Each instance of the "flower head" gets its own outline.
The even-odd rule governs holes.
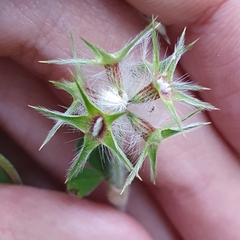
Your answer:
[[[72,36],[72,44],[73,58],[66,60],[57,60],[45,61],[45,63],[58,64],[72,64],[76,66],[76,74],[72,74],[73,81],[52,82],[55,86],[68,92],[74,100],[65,113],[48,110],[44,108],[34,108],[40,112],[56,120],[56,123],[48,135],[43,144],[44,145],[49,141],[62,124],[69,124],[85,134],[82,145],[68,173],[67,180],[68,181],[75,177],[85,165],[91,153],[100,146],[103,146],[104,151],[109,151],[112,158],[120,162],[130,174],[123,188],[124,189],[130,184],[139,171],[147,155],[150,161],[150,173],[153,183],[155,179],[155,174],[157,150],[161,142],[165,139],[179,133],[188,131],[202,125],[202,122],[185,126],[184,121],[200,111],[205,110],[211,110],[216,109],[211,105],[201,101],[192,96],[188,95],[189,90],[197,91],[207,89],[195,84],[174,79],[174,72],[181,57],[195,42],[185,46],[184,42],[186,28],[182,33],[171,55],[161,60],[159,56],[159,48],[157,40],[157,34],[155,29],[157,26],[153,20],[149,26],[119,51],[113,54],[107,52],[88,42],[83,40],[87,47],[91,49],[94,54],[94,59],[91,60],[78,58],[76,52]],[[159,127],[154,126],[144,117],[140,117],[138,113],[137,106],[143,106],[145,103],[148,113],[156,100],[161,101],[168,112],[172,122]],[[102,68],[101,73],[97,75],[97,85],[94,87],[89,85],[88,78],[82,72],[82,68],[88,66],[97,66]],[[179,117],[174,102],[183,102],[197,109],[185,117]],[[139,46],[143,55],[133,56],[132,52]],[[149,44],[152,45],[152,52],[149,51]]]

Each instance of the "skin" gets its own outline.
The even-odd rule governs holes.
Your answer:
[[[140,185],[136,182],[133,188],[128,208],[129,215],[118,212],[109,206],[89,200],[78,199],[64,193],[23,186],[0,186],[1,202],[0,237],[9,239],[95,239],[96,235],[100,239],[155,239],[174,240],[178,239],[211,240],[239,239],[240,216],[239,211],[240,193],[239,136],[240,132],[239,113],[239,58],[240,32],[238,28],[240,4],[237,0],[222,1],[218,0],[192,1],[147,0],[143,1],[132,0],[127,2],[106,0],[96,1],[16,1],[2,0],[0,4],[0,125],[6,134],[1,134],[1,142],[9,138],[14,140],[13,147],[5,147],[6,154],[14,158],[21,158],[18,153],[23,152],[29,157],[25,159],[26,166],[36,164],[32,171],[38,174],[27,178],[30,185],[38,185],[57,190],[62,189],[66,170],[73,155],[75,142],[65,143],[72,139],[72,135],[64,133],[66,129],[60,130],[53,139],[41,152],[37,151],[52,125],[51,122],[32,110],[27,105],[39,105],[55,109],[60,105],[67,105],[70,101],[68,97],[48,84],[48,79],[69,78],[67,68],[51,65],[40,65],[37,61],[60,58],[69,58],[71,54],[69,36],[70,27],[76,40],[80,36],[109,51],[118,50],[131,38],[144,28],[146,23],[137,10],[149,16],[159,16],[159,20],[165,24],[170,38],[173,44],[183,28],[187,25],[187,43],[200,38],[196,45],[183,57],[177,74],[180,76],[186,72],[190,74],[191,80],[213,90],[201,93],[199,97],[222,110],[197,115],[196,121],[211,121],[212,124],[189,133],[185,136],[179,136],[165,141],[159,148],[156,185],[149,184],[147,171],[143,172],[144,183]],[[85,49],[80,41],[76,41],[77,49]],[[99,196],[94,199],[100,201]]]

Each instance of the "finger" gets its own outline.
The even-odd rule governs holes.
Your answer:
[[[58,182],[51,174],[38,163],[34,159],[34,158],[30,156],[12,139],[0,128],[0,153],[9,160],[14,167],[17,171],[24,185],[32,186],[49,189],[60,190],[64,190],[62,182]]]
[[[40,101],[43,105],[55,108],[57,107],[56,98],[47,92],[50,90],[46,88],[44,83],[34,77],[30,74],[23,72],[19,65],[11,61],[4,60],[0,62],[0,79],[2,79],[0,91],[0,113],[1,111],[0,120],[1,126],[10,133],[21,146],[26,151],[31,155],[33,160],[40,164],[49,173],[63,185],[65,173],[71,159],[74,153],[76,142],[67,143],[69,135],[73,139],[72,135],[61,132],[55,136],[47,146],[38,153],[37,150],[41,144],[50,127],[49,121],[45,119],[28,107],[29,103],[33,105]],[[151,236],[161,236],[166,239],[173,240],[179,239],[177,234],[171,226],[171,225],[157,205],[153,203],[151,198],[145,196],[146,193],[140,188],[133,188],[134,194],[130,196],[129,214],[135,217],[151,234]],[[39,176],[39,168],[33,170],[38,172],[33,175],[29,184],[39,186],[41,178]],[[96,197],[94,200],[99,201],[105,192],[95,192]],[[24,165],[24,171],[20,172],[25,176],[33,173],[26,173],[26,166]],[[14,155],[16,161],[18,166],[20,161],[19,156]],[[16,149],[11,145],[11,152],[16,154]],[[9,71],[14,66],[15,72]],[[46,187],[52,186],[51,182]],[[18,117],[19,115],[25,117]],[[21,127],[14,127],[16,125]],[[43,175],[45,181],[45,176]],[[143,206],[145,206],[143,211]]]
[[[1,55],[10,57],[27,68],[30,68],[34,74],[38,74],[39,80],[44,77],[45,80],[52,79],[58,79],[64,77],[68,71],[67,67],[49,66],[37,63],[42,59],[65,58],[71,57],[71,50],[69,34],[69,27],[77,37],[82,36],[87,39],[90,37],[96,39],[101,46],[110,46],[113,50],[117,46],[126,42],[133,33],[137,33],[140,29],[134,29],[134,24],[127,27],[122,24],[140,14],[129,10],[129,6],[125,4],[111,5],[109,1],[96,2],[95,6],[84,2],[74,1],[70,4],[63,1],[56,2],[52,5],[35,3],[31,4],[27,1],[2,1],[0,28],[3,33],[0,38],[1,51]],[[18,114],[25,114],[25,120],[28,115],[28,120],[17,123],[16,111],[13,107],[19,108],[13,101],[17,98],[13,96],[4,97],[1,106],[9,111],[3,111],[3,115],[2,122],[11,136],[23,146],[32,156],[40,146],[51,126],[49,122],[43,120],[39,115],[35,114],[36,118],[33,122],[33,111],[27,108],[27,105],[43,105],[55,109],[58,103],[52,96],[51,92],[46,90],[43,86],[36,86],[37,91],[28,93],[28,88],[22,86],[36,87],[32,79],[29,85],[29,75],[21,77],[22,73],[20,75],[15,64],[8,64],[8,68],[2,67],[3,72],[7,76],[2,76],[2,80],[10,78],[14,81],[14,73],[22,79],[18,84],[10,86],[8,82],[3,83],[4,89],[2,88],[3,93],[6,93],[10,87],[15,88],[18,93],[18,97],[22,99],[20,102],[21,106],[18,110]],[[45,167],[50,165],[50,169],[55,169],[55,175],[63,177],[70,161],[74,155],[75,143],[69,144],[64,144],[70,140],[66,134],[63,137],[54,139],[50,142],[48,146],[35,156]],[[111,18],[113,13],[119,18],[113,18],[112,22],[109,26],[105,26],[105,18]],[[107,32],[108,39],[107,44],[105,40],[98,36],[100,31],[102,37]],[[121,34],[122,38],[115,38],[116,30],[120,31],[123,30]],[[63,104],[69,101],[69,97],[64,97]],[[10,11],[12,18],[4,18]],[[96,32],[96,22],[100,25]],[[97,19],[97,16],[102,16],[104,19]],[[38,128],[38,135],[33,135]],[[32,101],[27,96],[31,94]],[[53,149],[58,153],[53,155]],[[24,95],[20,90],[25,89]],[[17,124],[22,126],[16,129]],[[48,11],[54,7],[54,11]],[[18,19],[17,23],[12,19]],[[11,111],[11,117],[7,114]],[[110,6],[112,11],[107,10]],[[72,18],[73,14],[76,18]],[[59,98],[59,90],[57,95]]]
[[[58,108],[58,102],[54,96],[47,87],[45,83],[25,71],[17,64],[12,61],[5,59],[1,59],[0,63],[0,82],[1,86],[0,91],[0,122],[1,126],[31,157],[49,171],[57,179],[63,183],[65,174],[71,160],[74,154],[76,143],[75,141],[68,142],[77,136],[66,134],[67,129],[61,129],[48,145],[41,151],[38,150],[47,134],[53,124],[51,121],[43,117],[38,113],[29,107],[28,105],[37,105],[42,104],[50,108]],[[58,138],[58,133],[62,137]]]
[[[153,15],[158,16],[161,22],[166,25],[178,24],[181,25],[187,25],[196,21],[197,19],[208,11],[208,14],[212,13],[215,10],[225,1],[219,0],[202,0],[204,1],[198,0],[194,1],[190,0],[176,0],[170,2],[166,0],[161,1],[155,0],[151,1],[147,0],[143,0],[139,1],[135,0],[126,0],[128,2],[141,12],[145,14],[150,17]]]
[[[124,29],[124,26],[122,24],[118,23],[119,25],[115,25],[115,26],[119,26],[117,29],[119,30],[119,29]],[[124,38],[121,38],[122,41],[125,38],[125,36],[129,37],[129,34],[132,32],[130,31],[130,33],[128,32],[127,34],[122,36]],[[181,153],[182,149],[180,149],[181,151],[176,151],[176,155],[177,153]],[[199,140],[201,140],[200,142],[204,141],[204,139],[202,138],[201,139],[199,138]],[[168,181],[167,180],[169,180],[170,181],[170,178],[166,179],[166,181],[165,182],[168,183]],[[222,146],[222,145],[217,145],[217,146]],[[137,29],[137,28],[133,28],[133,29]],[[186,148],[186,152],[188,149]],[[130,18],[130,19],[133,19],[133,18]],[[125,31],[124,31],[124,34],[125,34]],[[198,153],[200,155],[200,152]],[[129,13],[129,11],[127,11]],[[223,156],[224,157],[225,155]],[[219,157],[219,156],[216,156]],[[132,25],[131,26],[132,27]],[[122,26],[120,27],[120,26]],[[46,52],[45,53],[46,54]],[[216,159],[218,159],[216,158]],[[173,187],[173,185],[172,186]],[[129,18],[128,18],[129,19]],[[120,21],[119,21],[120,22]],[[135,26],[136,27],[136,26]],[[104,44],[103,44],[104,45]],[[61,54],[62,54],[62,53]],[[56,72],[56,71],[55,72]],[[56,74],[56,73],[55,74]],[[197,136],[197,135],[196,135]],[[198,139],[198,138],[197,138]],[[218,149],[218,148],[217,148]],[[231,161],[232,162],[232,161]],[[234,165],[235,166],[235,165]],[[164,180],[164,179],[163,179]],[[171,185],[170,185],[171,186]],[[184,185],[183,186],[184,186]],[[177,210],[177,209],[176,210]]]
[[[25,66],[37,72],[42,76],[46,76],[51,79],[58,79],[64,76],[64,71],[66,74],[67,68],[38,64],[38,60],[46,60],[60,58],[68,58],[72,56],[71,51],[71,46],[69,34],[70,30],[73,34],[74,38],[77,39],[81,36],[85,39],[94,39],[94,44],[98,44],[98,46],[110,51],[114,51],[119,50],[119,46],[124,46],[127,41],[141,30],[145,24],[145,20],[139,13],[124,2],[117,2],[113,3],[107,0],[101,1],[93,1],[90,5],[88,1],[72,1],[69,3],[61,0],[45,4],[35,2],[31,4],[26,0],[18,1],[9,1],[5,0],[1,2],[0,19],[0,28],[2,33],[0,39],[1,50],[0,55],[5,56],[9,56]],[[76,41],[77,49],[84,50],[79,55],[86,55],[82,42]],[[11,18],[7,17],[11,11]],[[115,38],[120,35],[121,32],[121,38]],[[14,19],[18,19],[17,23]]]
[[[140,2],[133,0],[128,1],[138,9],[149,15],[153,14],[159,16],[159,20],[168,25],[171,25],[168,30],[169,35],[175,37],[180,34],[182,28],[186,25],[188,26],[187,33],[187,42],[200,39],[188,53],[184,57],[181,64],[185,71],[190,74],[191,79],[207,87],[211,88],[211,93],[204,91],[201,95],[204,100],[211,103],[220,109],[220,111],[214,111],[209,114],[213,122],[224,137],[239,154],[240,152],[240,145],[238,139],[240,133],[239,110],[238,103],[240,100],[240,95],[238,94],[240,87],[238,79],[239,75],[239,62],[240,60],[238,51],[239,47],[239,41],[240,33],[238,25],[240,19],[239,14],[240,4],[238,0],[228,1],[221,1],[217,0],[207,1],[170,1],[143,1]]]
[[[0,210],[1,214],[0,235],[1,239],[50,239],[87,239],[122,239],[126,238],[135,239],[151,239],[144,229],[130,217],[115,210],[109,207],[60,193],[26,187],[2,186],[0,187],[1,193],[1,203]]]
[[[232,155],[230,150],[219,137],[208,127],[192,133],[185,138],[181,136],[163,143],[159,151],[157,188],[151,189],[165,208],[168,214],[183,236],[187,239],[239,239],[239,232],[240,220],[235,212],[239,207],[238,203],[240,199],[239,186],[239,159]],[[237,81],[238,65],[239,60],[238,53],[234,50],[238,44],[238,31],[235,27],[238,20],[238,14],[233,13],[238,11],[239,3],[235,1],[225,2],[221,5],[216,5],[216,9],[208,9],[186,23],[185,15],[174,15],[172,22],[165,17],[161,1],[155,11],[166,24],[173,24],[169,29],[169,33],[174,35],[181,28],[183,23],[189,25],[188,32],[188,41],[201,37],[199,41],[190,52],[186,54],[182,62],[183,69],[190,73],[191,78],[195,81],[212,88],[211,94],[201,94],[204,99],[220,107],[221,111],[211,113],[211,117],[214,123],[232,146],[239,152],[238,135],[239,126],[237,120],[239,118],[236,104],[239,100],[238,92],[239,86]],[[192,12],[196,11],[199,6],[198,1],[194,1],[194,6],[190,7]],[[172,5],[168,4],[169,10],[168,15],[173,16]],[[182,3],[181,8],[190,10],[187,4]],[[137,8],[141,7],[135,1]],[[145,1],[150,6],[152,2]]]
[[[127,213],[134,217],[140,224],[146,228],[153,239],[176,240],[183,240],[179,234],[173,226],[157,201],[155,201],[154,196],[145,186],[142,182],[135,181],[131,186],[129,200],[127,206]]]
[[[186,136],[177,136],[174,138],[166,140],[159,146],[158,157],[156,186],[153,186],[151,182],[148,187],[159,202],[183,238],[187,240],[194,239],[198,240],[203,239],[239,239],[240,216],[235,212],[239,210],[240,192],[240,174],[239,160],[218,136],[210,125],[186,134]],[[149,178],[148,171],[144,171],[145,179]]]

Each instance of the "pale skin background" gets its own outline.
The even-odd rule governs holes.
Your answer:
[[[24,171],[24,178],[30,184],[58,190],[64,188],[63,184],[66,170],[73,155],[75,142],[66,144],[71,138],[70,134],[63,134],[66,130],[61,130],[49,144],[39,153],[38,149],[53,123],[31,109],[27,105],[40,105],[56,109],[58,104],[67,105],[70,99],[59,91],[53,89],[47,80],[70,76],[64,67],[38,64],[39,60],[70,58],[69,26],[76,38],[80,36],[110,51],[117,50],[144,28],[146,23],[136,8],[149,16],[153,14],[166,25],[172,43],[187,25],[187,43],[200,38],[197,44],[183,58],[180,65],[179,76],[188,71],[192,80],[206,87],[210,87],[212,91],[203,93],[199,96],[222,110],[197,116],[199,121],[212,121],[212,125],[202,128],[190,133],[185,137],[179,136],[166,141],[159,149],[156,187],[148,182],[147,172],[143,172],[144,184],[135,183],[128,210],[133,217],[119,212],[106,205],[87,200],[83,200],[58,192],[29,187],[1,186],[0,211],[0,239],[124,239],[203,240],[213,240],[240,239],[240,171],[239,158],[240,146],[239,142],[240,128],[239,113],[240,91],[239,71],[240,67],[240,4],[238,0],[221,1],[217,0],[140,0],[118,1],[96,0],[70,1],[58,0],[54,1],[0,0],[0,126],[6,133],[1,132],[1,150],[12,159],[22,159],[18,145],[29,157],[24,157],[25,167],[34,166],[30,172]],[[9,135],[16,142],[13,146],[6,144]],[[82,43],[76,40],[77,49],[82,49]]]

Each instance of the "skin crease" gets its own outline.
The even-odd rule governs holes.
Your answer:
[[[151,239],[144,229],[137,222],[141,222],[149,232],[153,239],[206,239],[212,240],[239,239],[240,219],[239,215],[240,187],[239,145],[238,138],[240,129],[238,119],[239,85],[238,81],[239,43],[238,15],[240,4],[237,0],[216,1],[163,1],[128,1],[133,7],[120,1],[82,1],[49,1],[39,3],[34,1],[11,1],[3,0],[0,4],[0,54],[2,58],[0,66],[0,125],[30,156],[59,182],[64,182],[65,171],[72,156],[75,142],[66,144],[72,137],[59,132],[51,142],[41,152],[37,151],[51,126],[51,121],[47,120],[27,107],[28,104],[45,106],[56,109],[58,104],[64,105],[70,102],[68,98],[55,90],[47,83],[48,79],[57,79],[70,76],[63,67],[39,64],[38,60],[43,60],[70,57],[69,25],[75,38],[81,36],[107,50],[115,51],[122,47],[128,40],[142,30],[145,24],[144,20],[134,8],[138,9],[148,15],[158,15],[160,21],[167,25],[167,29],[172,42],[178,37],[183,27],[187,25],[187,43],[200,38],[196,45],[184,57],[181,62],[182,74],[188,71],[192,80],[204,86],[212,88],[212,91],[202,93],[200,97],[222,110],[198,115],[197,121],[212,121],[212,125],[207,126],[190,133],[167,140],[160,147],[158,156],[157,177],[156,185],[148,184],[148,174],[145,170],[142,174],[145,182],[139,187],[135,187],[129,204],[131,215],[136,217],[136,221],[124,214],[117,212],[110,207],[73,197],[62,193],[25,187],[1,186],[0,213],[9,217],[0,219],[0,233],[14,240],[14,234],[18,234],[18,239],[36,238],[41,239],[83,239],[92,239],[96,236],[100,239],[122,239],[129,236],[133,239]],[[76,41],[77,49],[85,49],[80,41]],[[154,219],[155,229],[146,224]],[[31,219],[31,228],[26,228],[27,219]],[[69,232],[65,230],[58,229],[60,225],[69,228]],[[47,231],[50,237],[44,236]],[[122,230],[116,233],[120,226]],[[146,205],[149,210],[146,214]]]

